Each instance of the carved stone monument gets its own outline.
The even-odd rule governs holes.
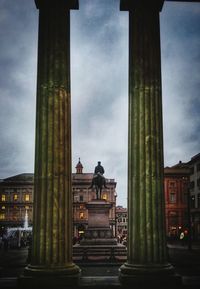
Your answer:
[[[105,171],[99,160],[98,165],[95,167],[94,174],[90,188],[94,188],[92,187],[95,186],[96,194],[96,199],[89,202],[86,206],[88,210],[88,228],[86,229],[84,238],[81,242],[81,244],[89,245],[93,244],[94,245],[100,245],[105,244],[103,245],[117,244],[117,240],[113,237],[113,233],[109,223],[109,212],[112,207],[112,204],[105,200],[101,198],[101,194],[103,186],[107,188],[106,184],[106,180],[103,175]]]
[[[88,210],[88,228],[86,229],[84,238],[81,242],[82,245],[116,245],[117,243],[116,239],[113,237],[113,233],[111,227],[110,229],[109,220],[109,211],[113,205],[108,202],[104,200],[102,200],[96,199],[98,200],[93,200],[86,205],[86,207]]]
[[[101,200],[102,183],[106,189],[106,180],[103,175],[104,173],[104,169],[101,165],[101,162],[98,162],[98,164],[95,168],[92,183],[89,189],[92,189],[95,185],[96,194],[96,198],[87,203],[86,207],[88,210],[88,226],[85,232],[84,237],[79,244],[74,245],[73,250],[75,255],[86,260],[93,258],[97,260],[96,258],[115,260],[115,256],[120,255],[126,259],[126,247],[121,244],[117,244],[117,240],[113,234],[113,231],[110,226],[109,219],[109,213],[112,205],[109,201],[102,199]]]

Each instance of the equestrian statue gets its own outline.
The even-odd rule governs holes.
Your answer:
[[[96,199],[101,199],[101,194],[103,186],[105,188],[107,188],[106,184],[106,180],[104,176],[103,175],[105,171],[104,170],[103,166],[102,166],[100,161],[98,161],[98,165],[95,168],[93,177],[91,185],[89,188],[89,189],[93,189],[91,188],[95,187],[96,193]]]

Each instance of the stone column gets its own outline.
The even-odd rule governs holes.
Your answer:
[[[165,227],[164,192],[163,171],[163,138],[162,115],[161,72],[160,38],[159,21],[159,13],[162,7],[164,1],[158,0],[147,1],[143,0],[121,0],[121,10],[129,10],[129,130],[128,153],[128,250],[127,263],[121,266],[120,271],[120,279],[122,283],[140,284],[152,282],[156,284],[161,284],[158,282],[166,282],[164,275],[169,281],[169,276],[173,274],[173,267],[168,263],[166,250]]]
[[[47,280],[51,282],[55,279],[58,286],[59,280],[50,277],[61,277],[67,286],[69,279],[78,279],[80,269],[72,261],[72,198],[71,175],[71,106],[70,83],[70,9],[78,9],[78,0],[34,0],[39,11],[38,65],[37,90],[36,125],[35,171],[34,188],[34,208],[33,231],[33,237],[31,261],[25,271],[25,276],[34,276],[35,278],[47,276]]]

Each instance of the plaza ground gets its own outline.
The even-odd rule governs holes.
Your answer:
[[[182,245],[178,243],[172,243],[168,244],[169,260],[170,262],[175,268],[176,273],[181,275],[182,279],[182,288],[191,289],[196,288],[200,288],[200,244],[193,244],[192,250],[188,250],[187,245]],[[118,279],[118,271],[121,265],[120,263],[107,262],[101,263],[97,262],[82,263],[78,264],[82,271],[81,275],[83,287],[86,288],[124,288],[120,287]],[[0,274],[0,288],[17,288],[17,278],[22,274],[27,262],[28,248],[14,249],[9,249],[6,251],[1,247],[0,254],[0,265],[1,269]]]

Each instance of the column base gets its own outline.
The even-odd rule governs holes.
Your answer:
[[[151,264],[147,265],[135,264],[131,264],[125,263],[120,267],[119,272],[119,277],[120,283],[128,288],[134,286],[134,285],[139,287],[140,288],[147,288],[147,286],[151,288],[180,288],[182,284],[181,277],[180,275],[175,274],[174,269],[172,265],[168,263],[164,264]]]
[[[42,266],[37,266],[29,265],[25,268],[24,273],[24,275],[20,276],[18,280],[19,289],[20,288],[35,288],[33,289],[40,288],[52,288],[59,289],[66,288],[69,286],[71,288],[76,288],[76,287],[79,283],[79,282],[81,271],[79,267],[72,263],[73,264],[67,265],[64,267],[55,267],[49,268]]]

